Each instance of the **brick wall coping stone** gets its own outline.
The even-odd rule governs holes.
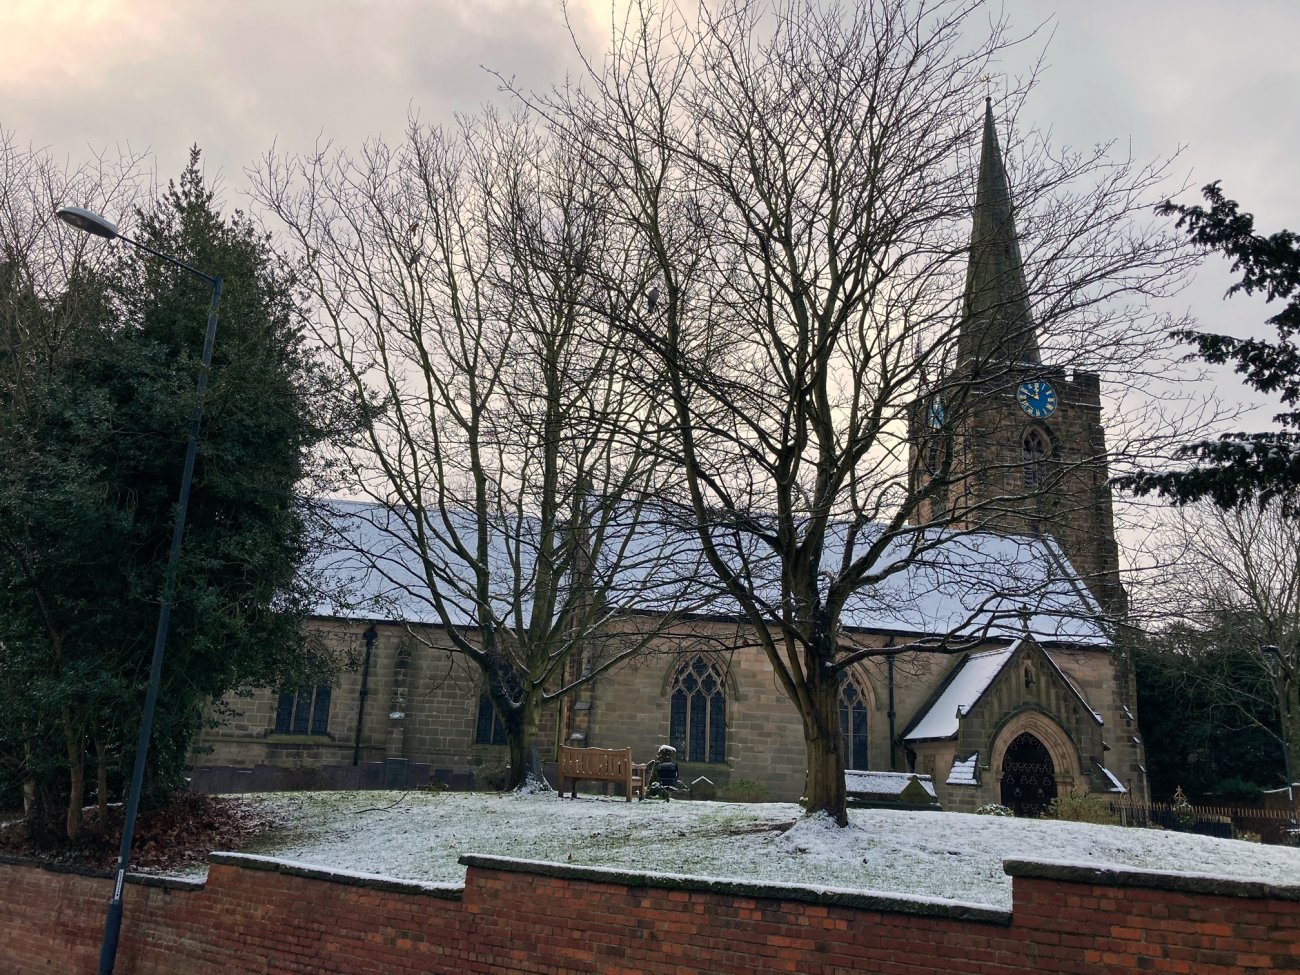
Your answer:
[[[1209,874],[1141,869],[1120,866],[1009,859],[1003,863],[1005,872],[1010,876],[1117,887],[1143,888],[1195,894],[1251,898],[1268,898],[1300,902],[1300,884],[1277,884]]]
[[[880,912],[897,913],[1009,925],[1012,918],[1011,912],[986,905],[934,898],[914,897],[868,890],[746,881],[576,865],[472,854],[460,856],[459,862],[468,867],[512,873],[524,873],[563,879],[705,893],[756,899],[773,899]]]
[[[312,865],[284,859],[227,852],[214,852],[208,855],[208,863],[235,866],[246,869],[259,870],[388,892],[426,896],[449,900],[460,900],[463,896],[464,888],[463,884],[411,880]]]
[[[50,872],[100,879],[112,879],[115,872],[72,864],[41,860],[37,858],[23,857],[0,853],[0,864],[5,864],[40,869]],[[193,878],[134,873],[127,873],[126,882],[142,886],[178,890],[202,890],[205,885],[205,879],[197,877]]]

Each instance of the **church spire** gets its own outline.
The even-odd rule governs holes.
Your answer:
[[[987,98],[984,130],[958,355],[959,363],[983,370],[992,364],[1038,364],[1040,360],[1035,327],[1030,311],[1025,276],[1016,233],[1009,185],[995,128],[991,98]]]

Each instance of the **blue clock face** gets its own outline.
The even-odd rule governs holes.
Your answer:
[[[1017,398],[1023,411],[1032,417],[1042,419],[1052,414],[1057,406],[1057,396],[1055,390],[1048,382],[1040,380],[1033,380],[1022,383],[1017,390]]]

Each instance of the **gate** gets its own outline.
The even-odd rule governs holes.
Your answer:
[[[1002,761],[1001,804],[1012,809],[1017,816],[1038,817],[1058,795],[1053,762],[1044,745],[1032,733],[1024,732],[1014,739],[1006,751]]]

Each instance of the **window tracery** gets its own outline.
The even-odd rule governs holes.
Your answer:
[[[670,689],[670,720],[669,739],[683,761],[721,763],[726,761],[726,695],[723,671],[716,662],[702,653],[685,661],[676,671]]]

